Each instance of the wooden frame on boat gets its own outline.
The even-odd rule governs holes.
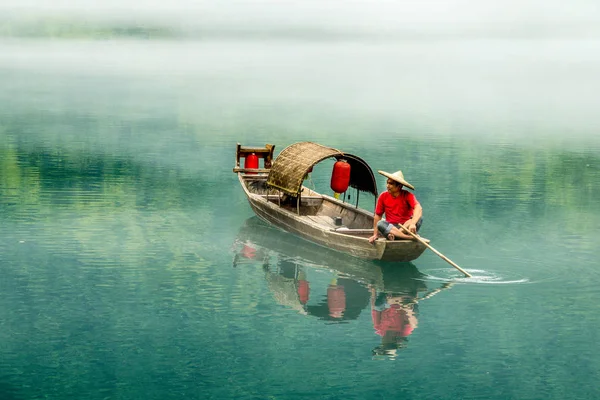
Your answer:
[[[406,262],[417,258],[425,251],[426,246],[418,241],[408,240],[399,240],[391,241],[381,237],[371,244],[368,239],[373,233],[374,213],[329,196],[318,193],[303,185],[304,178],[314,165],[328,158],[343,159],[351,164],[350,187],[377,196],[377,188],[373,172],[366,162],[357,156],[311,142],[300,142],[287,147],[273,160],[274,145],[268,144],[263,148],[241,146],[238,142],[236,152],[236,162],[233,172],[237,173],[240,184],[255,214],[265,221],[277,227],[314,243],[363,259]],[[240,159],[250,154],[254,154],[263,160],[264,167],[248,169],[240,166]]]

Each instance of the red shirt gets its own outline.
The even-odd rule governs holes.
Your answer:
[[[394,224],[402,223],[403,224],[413,216],[413,211],[417,204],[419,204],[414,194],[405,190],[401,190],[399,195],[394,198],[388,191],[384,192],[379,196],[374,214],[381,216],[385,213],[385,218],[387,222]]]

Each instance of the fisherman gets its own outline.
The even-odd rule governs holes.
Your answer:
[[[401,223],[405,228],[414,234],[418,232],[422,223],[422,217],[423,211],[421,206],[414,194],[403,189],[403,185],[414,190],[414,186],[407,182],[404,178],[402,171],[398,171],[392,174],[384,171],[377,172],[387,177],[387,191],[380,194],[378,198],[375,210],[373,230],[373,235],[369,238],[369,242],[373,243],[381,235],[389,240],[404,239],[413,239],[412,235],[400,228]]]

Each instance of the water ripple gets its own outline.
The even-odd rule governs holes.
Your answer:
[[[528,278],[511,276],[505,277],[493,272],[479,269],[464,269],[473,276],[469,277],[455,277],[455,271],[447,268],[443,269],[435,269],[430,271],[423,280],[441,281],[454,283],[481,284],[516,284],[531,283]]]

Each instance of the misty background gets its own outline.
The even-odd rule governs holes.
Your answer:
[[[0,8],[7,19],[78,16],[91,21],[120,20],[143,24],[165,24],[182,32],[215,29],[226,31],[275,31],[280,33],[298,30],[319,33],[331,33],[390,35],[410,34],[421,35],[434,34],[451,35],[550,36],[554,37],[575,36],[582,37],[598,35],[599,29],[600,12],[595,1],[581,0],[566,3],[557,1],[515,1],[503,2],[491,1],[469,2],[464,0],[444,1],[394,1],[388,0],[314,1],[203,1],[181,0],[168,2],[149,0],[131,2],[112,0],[100,2],[89,0],[74,1],[8,0],[1,3]]]
[[[347,132],[348,136],[363,137],[373,124],[391,132],[418,130],[418,134],[536,145],[541,137],[557,146],[596,147],[600,118],[596,113],[600,87],[600,10],[593,1],[556,2],[540,1],[513,2],[421,1],[190,1],[71,1],[11,0],[0,3],[0,89],[14,110],[32,105],[56,112],[62,107],[86,113],[98,112],[96,97],[115,98],[122,108],[138,103],[138,114],[153,116],[176,109],[188,123],[221,126],[226,120],[255,125],[257,120],[270,121],[281,131],[327,129]],[[90,89],[90,78],[112,83]],[[55,102],[56,90],[64,94],[64,102]],[[38,96],[20,95],[33,87]],[[149,96],[149,81],[154,92]]]

